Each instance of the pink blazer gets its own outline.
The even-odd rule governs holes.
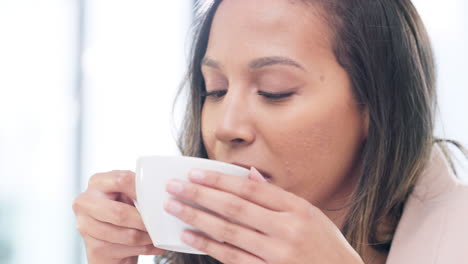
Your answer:
[[[462,185],[450,169],[449,165],[440,148],[436,146],[432,150],[431,160],[423,174],[418,181],[414,190],[406,204],[402,217],[398,225],[393,242],[387,260],[386,264],[468,264],[468,186]]]

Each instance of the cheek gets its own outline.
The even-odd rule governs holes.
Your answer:
[[[352,170],[356,156],[363,139],[361,113],[343,98],[330,103],[311,104],[310,101],[283,116],[277,114],[274,124],[265,124],[270,128],[269,137],[265,138],[275,159],[280,167],[276,169],[281,171],[284,176],[284,187],[300,196],[315,202],[325,199],[336,191]],[[314,194],[311,197],[311,187]]]
[[[217,112],[210,109],[209,110],[210,106],[209,106],[204,105],[202,109],[201,116],[201,129],[202,139],[206,150],[208,155],[208,158],[213,157],[213,152],[216,140],[215,133],[216,124],[217,116],[214,114]]]

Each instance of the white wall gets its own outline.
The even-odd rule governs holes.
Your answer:
[[[458,140],[468,147],[468,77],[468,69],[467,65],[468,61],[468,18],[466,15],[468,12],[468,2],[465,0],[447,0],[443,1],[431,0],[413,0],[414,3],[418,9],[429,32],[436,56],[438,79],[438,88],[440,108],[440,113],[436,131],[438,136]],[[463,164],[460,164],[460,169],[464,169],[464,179],[468,182],[468,162],[462,158],[459,152],[455,152]]]
[[[95,172],[116,169],[134,169],[137,156],[152,154],[173,154],[177,153],[171,126],[171,109],[173,99],[186,68],[185,42],[189,43],[187,33],[191,18],[190,1],[163,1],[128,0],[122,1],[94,0],[88,3],[87,31],[84,62],[85,114],[84,166],[85,178]]]
[[[73,167],[73,144],[76,120],[75,103],[73,94],[75,65],[74,57],[76,45],[75,5],[72,1],[54,0],[1,0],[0,5],[0,264],[53,263],[70,263],[75,250],[72,238],[75,234],[71,204],[73,197],[74,172]]]
[[[191,22],[191,0],[178,1],[123,0],[119,1],[105,0],[88,1],[87,14],[87,21],[84,63],[84,92],[85,110],[84,117],[83,188],[88,179],[93,173],[118,169],[135,169],[137,156],[161,154],[178,154],[171,122],[171,113],[173,100],[186,68],[186,48],[190,47],[188,29]],[[143,258],[140,263],[151,263],[151,258]]]
[[[76,194],[75,155],[76,132],[79,112],[75,92],[78,26],[77,21],[78,1],[60,0],[1,0],[0,5],[0,264],[48,263],[76,263],[77,249],[75,242],[77,235],[71,205]],[[87,2],[86,33],[84,64],[84,127],[82,180],[84,185],[91,173],[114,169],[133,169],[137,156],[147,154],[176,153],[175,143],[172,139],[170,123],[170,110],[172,99],[185,68],[184,46],[188,24],[191,19],[191,1],[160,1],[146,0],[118,1],[94,0]]]

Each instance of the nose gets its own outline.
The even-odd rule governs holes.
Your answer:
[[[232,90],[226,94],[222,104],[223,104],[220,110],[218,122],[215,131],[215,135],[218,140],[223,142],[232,146],[243,145],[248,145],[255,141],[255,131],[252,113],[250,110],[247,96],[244,96],[241,92],[236,93]]]

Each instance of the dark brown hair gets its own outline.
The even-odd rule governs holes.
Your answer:
[[[410,0],[300,0],[306,4],[317,5],[324,10],[323,17],[332,30],[335,56],[339,63],[347,72],[350,78],[356,102],[369,112],[369,126],[368,137],[363,147],[362,169],[352,202],[342,232],[353,247],[361,254],[366,246],[370,245],[379,251],[388,252],[405,203],[418,177],[422,173],[434,144],[444,142],[433,136],[435,114],[437,107],[436,97],[434,60],[428,35],[416,10]],[[221,0],[213,0],[202,5],[202,12],[198,14],[192,56],[187,81],[189,92],[188,104],[179,140],[179,147],[183,155],[207,158],[201,135],[201,110],[204,102],[202,96],[205,86],[201,70],[201,63],[206,51],[212,22]],[[165,256],[157,258],[160,263],[188,264],[221,263],[211,257],[176,253],[170,253]]]

